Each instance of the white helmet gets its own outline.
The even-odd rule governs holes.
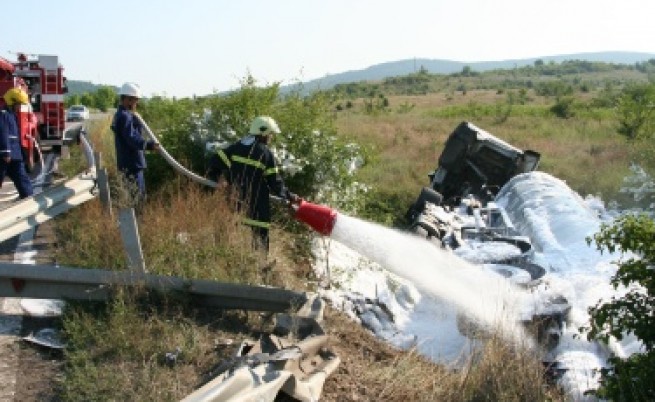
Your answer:
[[[263,135],[280,134],[281,132],[275,120],[268,116],[260,116],[255,118],[252,122],[250,127],[249,134],[256,135]]]
[[[119,95],[129,96],[139,98],[141,98],[141,92],[140,88],[137,84],[129,82],[125,82],[119,91]]]

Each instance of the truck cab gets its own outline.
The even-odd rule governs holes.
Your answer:
[[[442,195],[444,203],[451,205],[458,204],[461,199],[468,196],[473,196],[485,201],[489,201],[509,179],[518,174],[532,171],[537,168],[540,158],[540,154],[534,151],[528,150],[523,151],[509,144],[468,122],[461,122],[450,135],[438,160],[438,166],[430,176],[430,188]]]

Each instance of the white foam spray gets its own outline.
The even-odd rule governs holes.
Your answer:
[[[395,274],[408,280],[425,293],[456,306],[459,312],[483,329],[497,332],[505,339],[518,346],[531,347],[532,343],[519,322],[521,301],[525,296],[521,290],[499,275],[470,264],[447,250],[443,250],[428,241],[416,236],[342,214],[338,214],[331,236],[336,240],[374,261]]]

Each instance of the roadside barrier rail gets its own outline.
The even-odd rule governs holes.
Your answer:
[[[0,211],[0,242],[9,239],[58,215],[97,196],[97,190],[95,160],[92,149],[82,131],[79,136],[79,141],[87,162],[87,170],[61,184],[52,187],[32,196],[19,201],[13,205]]]
[[[180,291],[190,296],[193,302],[203,305],[227,309],[238,309],[259,311],[282,312],[301,305],[307,301],[306,293],[276,288],[219,282],[210,280],[192,279],[124,271],[63,267],[52,265],[30,265],[7,263],[0,263],[0,297],[44,298],[86,300],[106,300],[112,297],[114,290],[120,287],[139,287],[159,291]]]

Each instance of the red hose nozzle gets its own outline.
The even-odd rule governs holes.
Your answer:
[[[330,235],[334,227],[336,221],[337,213],[336,211],[328,207],[311,203],[301,199],[297,207],[295,214],[296,219],[307,224],[319,233],[328,236]]]

